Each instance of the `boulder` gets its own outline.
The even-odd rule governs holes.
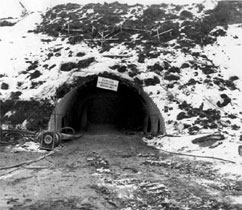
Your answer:
[[[72,62],[67,62],[69,63],[65,63],[61,65],[60,70],[63,71],[67,71],[65,72],[70,71],[73,70],[71,69],[77,68],[77,64]]]
[[[7,90],[9,87],[9,85],[8,84],[3,82],[1,85],[1,89],[3,90]]]

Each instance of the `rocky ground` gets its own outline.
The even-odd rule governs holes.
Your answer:
[[[15,167],[10,169],[0,170],[0,210],[24,210],[33,210],[37,209],[48,210],[78,210],[97,210],[117,209],[128,210],[166,209],[173,210],[202,209],[233,210],[242,208],[236,201],[242,197],[242,178],[231,179],[217,172],[214,168],[214,163],[193,159],[184,158],[174,155],[169,155],[149,146],[142,141],[142,137],[138,135],[125,135],[120,133],[104,134],[86,134],[79,139],[64,143],[55,153],[40,161],[21,167]],[[1,147],[0,160],[1,167],[13,165],[17,163],[29,160],[33,160],[46,154],[46,153],[13,150],[14,146]]]

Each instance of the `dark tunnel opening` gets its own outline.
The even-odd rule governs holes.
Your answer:
[[[117,82],[115,89],[102,87],[98,87],[98,80],[102,77],[96,76],[83,79],[80,85],[75,87],[64,95],[56,105],[49,122],[49,131],[63,131],[63,129],[69,129],[73,130],[77,133],[87,132],[96,130],[100,133],[113,130],[114,131],[137,132],[141,131],[145,134],[157,135],[166,133],[164,120],[156,104],[142,88],[134,84],[130,81],[119,77],[115,75],[105,75],[104,81],[111,78],[111,82]]]
[[[74,100],[62,120],[62,127],[72,127],[76,132],[86,131],[101,130],[110,129],[122,131],[143,131],[145,120],[147,115],[145,102],[138,92],[137,89],[129,87],[121,83],[120,84],[117,92],[110,90],[101,89],[96,87],[96,81],[94,80],[85,85],[78,88],[76,96],[73,100]]]

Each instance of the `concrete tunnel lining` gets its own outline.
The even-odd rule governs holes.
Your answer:
[[[108,124],[113,126],[116,130],[142,131],[147,134],[157,135],[166,133],[164,120],[157,106],[143,89],[134,85],[129,81],[122,78],[118,78],[119,84],[117,92],[110,90],[101,89],[96,87],[97,77],[95,77],[85,82],[85,83],[74,88],[63,97],[56,106],[49,121],[49,130],[53,131],[57,131],[65,127],[71,127],[78,133],[90,131],[94,125],[101,125]]]

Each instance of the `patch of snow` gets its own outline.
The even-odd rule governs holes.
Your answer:
[[[85,12],[88,14],[90,14],[94,13],[94,9],[89,9]]]
[[[110,169],[102,168],[98,168],[96,171],[100,173],[110,173]]]
[[[233,204],[242,204],[242,196],[230,196],[228,197]]]
[[[2,1],[1,3],[0,12],[0,18],[5,18],[9,17],[16,18],[16,17],[18,18],[22,15],[23,11],[23,9],[20,4],[19,1],[15,0],[10,0],[6,1]]]
[[[240,24],[233,24],[235,25],[230,25],[228,26],[227,35],[225,36],[218,37],[217,44],[215,45],[209,45],[205,47],[204,46],[204,51],[208,56],[209,58],[213,60],[214,64],[220,66],[221,68],[222,74],[228,78],[232,76],[236,75],[242,78],[242,72],[239,65],[241,61],[241,58],[240,53],[242,50],[242,25]]]
[[[215,148],[201,147],[197,144],[192,144],[192,140],[206,135],[202,134],[199,134],[199,135],[188,136],[174,137],[169,137],[155,138],[155,140],[148,141],[149,144],[154,144],[158,145],[159,148],[167,150],[171,152],[178,152],[183,151],[183,152],[195,155],[201,155],[206,154],[206,156],[208,156],[220,158],[224,158],[233,161],[239,160],[242,164],[242,158],[240,159],[240,157],[238,153],[238,146],[242,144],[234,142],[228,141],[222,141],[222,144]]]
[[[4,117],[8,117],[8,118],[16,113],[16,111],[7,111],[9,112],[5,113]]]
[[[39,147],[40,146],[39,143],[33,142],[27,142],[22,145],[17,145],[10,150],[13,152],[25,151],[28,152],[36,152],[43,153],[47,151],[43,150],[40,150]]]
[[[242,178],[242,164],[240,163],[235,164],[229,163],[223,163],[221,162],[216,164],[215,169],[219,171],[218,172],[224,175],[226,175],[227,178],[235,179],[237,180],[241,178]],[[242,161],[242,157],[239,157],[238,160]]]
[[[21,125],[22,130],[23,129],[26,129],[27,128],[28,120],[26,118]]]
[[[132,199],[134,198],[134,194],[133,193],[137,188],[138,187],[133,184],[130,185],[125,185],[115,186],[117,187],[116,189],[117,197],[121,199]]]
[[[205,7],[205,10],[210,10],[214,9],[217,5],[219,1],[220,0],[204,0],[200,2],[202,3],[201,4]]]
[[[209,133],[190,136],[185,135],[174,137],[165,136],[163,137],[156,137],[150,140],[144,139],[144,140],[148,145],[156,147],[158,149],[173,153],[178,153],[184,154],[205,157],[203,158],[196,157],[201,160],[211,161],[215,163],[215,168],[222,174],[226,174],[226,177],[242,177],[242,158],[238,152],[238,147],[242,144],[237,140],[228,140],[232,137],[228,136],[225,140],[221,141],[221,144],[214,148],[205,147],[201,147],[197,144],[193,144],[192,141],[193,139],[205,136],[209,134]],[[229,163],[225,161],[215,160],[212,158],[221,158],[226,160],[236,162],[234,163]],[[211,133],[212,135],[212,130]]]

